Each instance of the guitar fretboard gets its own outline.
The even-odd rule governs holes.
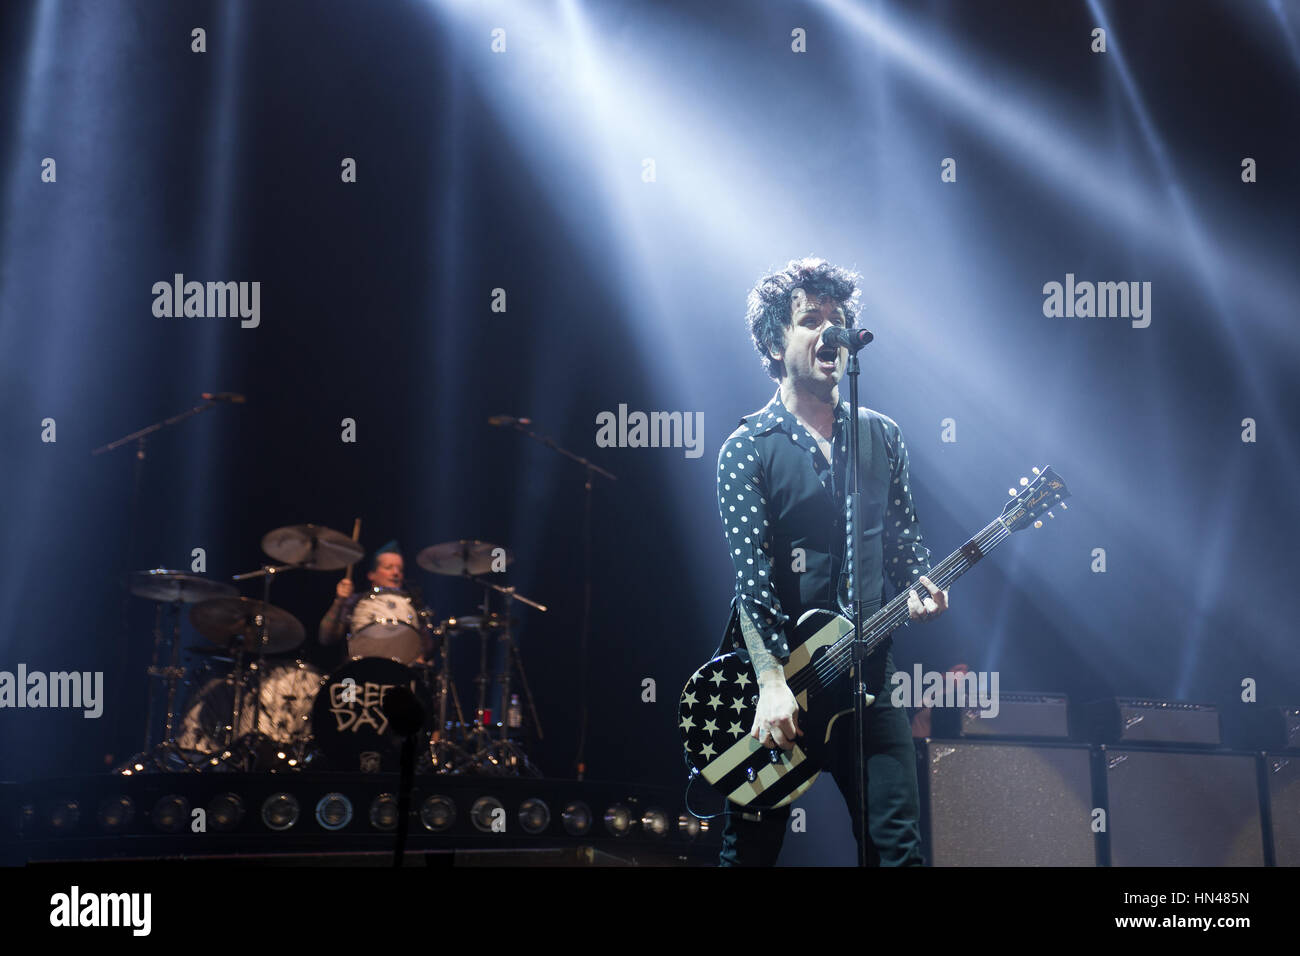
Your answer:
[[[941,590],[945,590],[984,556],[1008,537],[1011,533],[1000,516],[984,528],[938,564],[932,567],[926,576]],[[901,591],[863,623],[865,654],[869,655],[892,633],[910,620],[908,608],[908,591]],[[852,667],[853,633],[833,644],[815,666],[815,676],[806,673],[791,683],[791,691],[796,695],[820,682],[825,687]],[[923,597],[923,585],[916,585],[919,596]]]

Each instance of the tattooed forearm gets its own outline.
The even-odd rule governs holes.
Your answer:
[[[744,642],[756,675],[761,678],[764,673],[772,669],[776,669],[778,674],[783,674],[782,665],[766,648],[762,637],[754,626],[743,609],[739,616]]]

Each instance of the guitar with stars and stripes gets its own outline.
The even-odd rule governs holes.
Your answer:
[[[768,748],[749,736],[755,718],[758,695],[757,682],[746,650],[721,655],[699,669],[686,683],[679,705],[679,727],[688,765],[734,804],[752,809],[784,806],[809,790],[824,765],[827,746],[835,720],[854,711],[851,688],[853,625],[846,617],[824,609],[809,609],[799,619],[789,644],[792,649],[784,669],[786,681],[799,706],[798,725],[803,732],[790,751]],[[1009,535],[1032,524],[1041,528],[1040,516],[1070,497],[1063,480],[1050,467],[1037,471],[1035,480],[1020,479],[1025,487],[1008,502],[998,517],[929,571],[928,578],[943,591]],[[862,624],[868,657],[890,634],[909,621],[906,590],[898,594]],[[867,693],[867,705],[876,698]]]

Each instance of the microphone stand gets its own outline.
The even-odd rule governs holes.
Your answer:
[[[139,506],[146,459],[146,439],[150,434],[175,425],[193,416],[217,406],[217,401],[208,400],[183,412],[152,424],[92,450],[91,455],[98,456],[133,442],[137,444],[133,474],[132,496],[128,524],[128,537],[125,550],[126,564],[123,573],[123,594],[119,623],[123,648],[129,646],[130,575],[134,566],[134,556],[138,544]],[[124,653],[119,656],[119,687],[125,686],[121,676],[129,660],[129,655]],[[114,707],[114,716],[112,740],[116,740],[118,725],[117,715],[122,712],[122,707]],[[151,684],[148,689],[150,708],[153,700],[153,688]]]
[[[584,467],[585,472],[584,483],[584,514],[583,529],[584,551],[584,583],[582,621],[580,634],[579,725],[579,736],[575,760],[576,779],[583,780],[585,775],[585,743],[588,719],[587,692],[588,651],[590,628],[591,589],[591,498],[594,475],[599,475],[611,481],[617,481],[616,476],[588,460],[561,447],[552,439],[528,430],[519,419],[515,419],[510,426]]]
[[[850,388],[850,443],[849,474],[847,485],[851,526],[847,545],[852,551],[853,559],[850,566],[850,585],[854,639],[852,643],[854,716],[854,773],[856,804],[852,809],[858,823],[858,867],[867,867],[866,845],[869,838],[867,827],[864,754],[866,707],[864,696],[867,692],[865,678],[865,643],[861,631],[862,601],[860,572],[862,556],[860,552],[861,505],[859,483],[859,363],[857,349],[850,347],[847,366]]]

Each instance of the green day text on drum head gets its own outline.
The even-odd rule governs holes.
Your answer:
[[[384,696],[392,687],[405,686],[411,690],[424,710],[427,725],[433,718],[432,698],[429,689],[413,669],[389,658],[363,657],[355,658],[331,674],[316,699],[312,712],[312,730],[315,743],[332,770],[392,771],[397,769],[401,738],[390,731],[388,719],[382,708]]]

